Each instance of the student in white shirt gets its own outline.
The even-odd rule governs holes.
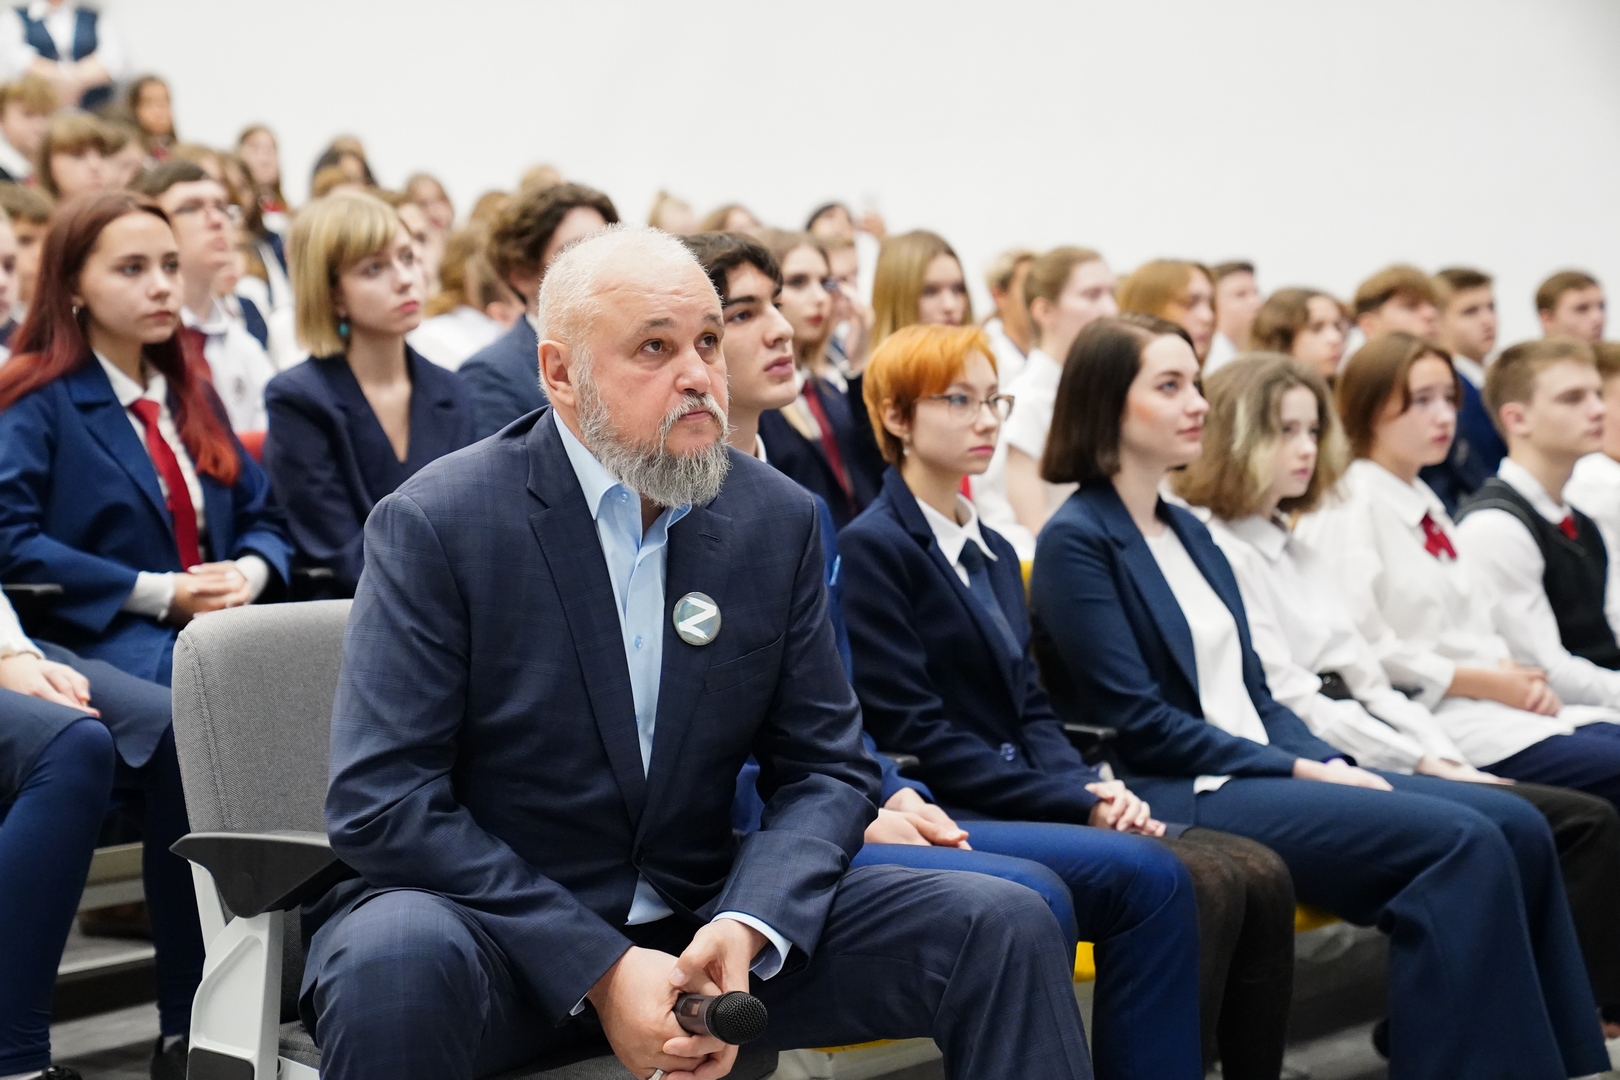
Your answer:
[[[1338,408],[1356,458],[1343,479],[1336,499],[1299,524],[1309,574],[1335,588],[1393,683],[1432,710],[1470,764],[1502,776],[1584,790],[1620,803],[1620,725],[1605,722],[1615,713],[1563,704],[1541,670],[1518,664],[1493,626],[1489,602],[1456,557],[1460,540],[1438,497],[1417,477],[1421,466],[1445,459],[1454,433],[1459,386],[1446,352],[1407,333],[1375,337],[1345,364],[1336,390]]]
[[[36,0],[14,6],[0,18],[0,70],[10,79],[29,73],[54,83],[66,104],[94,109],[110,100],[112,85],[128,77],[128,65],[117,23],[97,7],[73,3],[68,0]]]
[[[983,519],[1012,543],[1021,560],[1033,559],[1036,533],[1073,489],[1071,485],[1049,485],[1039,474],[1064,358],[1078,333],[1097,318],[1116,313],[1114,276],[1100,254],[1086,247],[1062,246],[1041,255],[1031,262],[1022,286],[1032,328],[1031,344],[1022,373],[1004,384],[1018,403],[1004,427],[997,451],[983,477],[973,481],[974,500]]]
[[[1487,374],[1485,398],[1510,447],[1496,474],[1464,503],[1458,526],[1462,564],[1491,599],[1496,628],[1519,662],[1545,670],[1550,688],[1565,702],[1620,708],[1620,645],[1604,611],[1612,554],[1594,521],[1565,503],[1565,487],[1578,459],[1600,448],[1606,422],[1601,380],[1591,347],[1572,338],[1548,338],[1516,345],[1505,351]]]
[[[51,116],[60,106],[60,96],[51,83],[37,76],[28,75],[0,87],[0,180],[23,184],[32,177],[39,151]]]
[[[1205,451],[1173,481],[1178,493],[1212,515],[1208,526],[1237,578],[1252,639],[1273,697],[1296,713],[1319,738],[1349,753],[1364,767],[1485,784],[1511,783],[1471,767],[1428,708],[1396,691],[1335,594],[1299,569],[1297,547],[1290,534],[1290,518],[1314,509],[1342,473],[1348,454],[1328,386],[1315,372],[1280,354],[1247,354],[1203,383],[1210,406],[1204,430]],[[1552,828],[1565,870],[1565,882],[1594,993],[1606,1016],[1620,1021],[1620,939],[1613,915],[1620,900],[1620,816],[1605,799],[1564,788],[1514,783],[1506,789],[1537,806]],[[1605,1032],[1620,1036],[1620,1024]]]
[[[235,228],[241,209],[230,202],[225,188],[194,163],[177,159],[162,164],[139,177],[134,188],[155,200],[171,220],[179,247],[183,288],[180,337],[183,351],[200,351],[235,432],[263,432],[268,424],[263,390],[277,371],[266,350],[239,320],[232,318],[214,294],[217,277],[235,260]]]
[[[1343,359],[1350,326],[1350,312],[1343,303],[1327,293],[1312,288],[1291,287],[1277,290],[1268,297],[1257,312],[1251,336],[1254,350],[1283,353],[1309,366],[1330,386],[1334,382]]]
[[[1601,342],[1593,347],[1602,381],[1602,396],[1606,413],[1601,450],[1586,455],[1577,462],[1565,493],[1569,502],[1590,516],[1604,531],[1611,552],[1620,550],[1620,492],[1620,343]]]
[[[1231,261],[1212,266],[1216,331],[1203,367],[1206,374],[1216,370],[1250,347],[1253,327],[1263,296],[1258,287],[1254,265],[1246,261]]]
[[[1029,317],[1023,286],[1031,264],[1036,257],[1036,252],[1023,248],[1014,248],[1003,252],[992,262],[985,275],[985,282],[996,312],[984,322],[984,329],[993,349],[998,375],[1004,385],[1011,385],[1023,368],[1033,343],[1033,327]]]

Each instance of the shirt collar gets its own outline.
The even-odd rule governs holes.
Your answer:
[[[1485,377],[1485,368],[1480,362],[1458,354],[1453,354],[1452,358],[1455,369],[1477,389],[1482,389]]]
[[[1289,537],[1288,532],[1277,522],[1256,514],[1239,520],[1222,523],[1231,534],[1253,547],[1269,562],[1277,562],[1285,553]]]
[[[36,21],[42,20],[54,10],[48,0],[33,0],[28,6],[28,14],[30,18]],[[72,8],[72,4],[64,4],[63,8]]]
[[[760,461],[768,464],[769,460],[767,454],[766,446],[762,437],[756,433],[754,456]]]
[[[1560,523],[1570,516],[1569,508],[1552,498],[1537,479],[1524,467],[1510,458],[1504,458],[1499,465],[1498,477],[1529,501],[1538,513],[1552,523]]]
[[[1032,346],[1026,357],[1025,371],[1037,373],[1043,378],[1050,380],[1055,384],[1062,372],[1062,364],[1045,352],[1038,346]]]
[[[0,137],[0,166],[20,183],[28,179],[33,173],[33,163],[19,150],[2,137]]]
[[[1420,479],[1407,483],[1376,462],[1363,458],[1353,462],[1347,474],[1356,485],[1366,487],[1368,494],[1387,502],[1400,518],[1403,524],[1413,528],[1419,527],[1424,516],[1428,513],[1437,523],[1448,520],[1443,504],[1428,486]]]
[[[181,318],[184,325],[197,329],[209,336],[218,336],[227,333],[229,322],[228,314],[219,298],[211,300],[209,309],[204,317],[200,318],[187,307],[181,306]]]
[[[599,519],[604,502],[609,494],[619,490],[636,496],[627,486],[613,476],[577,437],[553,410],[553,418],[593,519]],[[690,505],[665,509],[664,514],[668,515],[667,526],[672,526],[690,511]],[[637,514],[639,520],[639,499],[638,495]]]
[[[962,523],[949,519],[920,498],[916,501],[933,533],[937,544],[949,563],[956,565],[959,561],[961,550],[971,539],[989,559],[995,560],[996,556],[984,540],[975,508],[971,502],[958,494],[957,499],[958,516],[964,519]]]
[[[107,376],[115,395],[121,406],[127,410],[137,401],[143,398],[154,400],[166,408],[166,380],[161,373],[150,369],[146,369],[147,383],[144,388],[99,353],[95,353],[96,358]]]

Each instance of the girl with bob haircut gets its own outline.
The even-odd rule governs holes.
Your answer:
[[[883,240],[874,273],[872,299],[874,322],[871,341],[874,347],[896,331],[914,324],[958,326],[968,325],[974,320],[960,258],[940,235],[921,229]]]
[[[156,206],[128,192],[107,192],[59,207],[44,241],[39,278],[27,318],[13,339],[14,356],[0,371],[0,578],[14,582],[55,582],[66,590],[49,628],[52,639],[82,655],[102,659],[140,678],[169,683],[173,643],[181,627],[197,614],[250,602],[287,579],[290,545],[264,475],[232,434],[220,402],[205,374],[186,365],[175,331],[179,323],[178,254],[168,220]]]
[[[1173,481],[1176,491],[1191,504],[1211,510],[1210,530],[1237,578],[1255,650],[1274,698],[1297,714],[1319,738],[1350,753],[1365,766],[1477,784],[1506,783],[1472,767],[1429,709],[1396,690],[1336,595],[1303,572],[1290,530],[1293,516],[1312,512],[1346,469],[1348,454],[1327,384],[1315,371],[1280,353],[1242,355],[1205,381],[1210,407],[1205,429],[1206,450]],[[1610,927],[1620,889],[1620,844],[1583,841],[1594,822],[1614,817],[1601,798],[1561,788],[1520,784],[1496,789],[1522,797],[1541,810],[1558,839],[1572,911],[1597,1001],[1620,1004],[1620,940]],[[1459,782],[1446,792],[1470,804],[1475,790]]]
[[[1578,1075],[1602,1067],[1606,1057],[1546,822],[1525,801],[1472,784],[1464,806],[1446,780],[1359,769],[1271,696],[1252,644],[1239,587],[1228,562],[1195,515],[1159,497],[1165,478],[1199,458],[1208,405],[1198,390],[1199,361],[1184,330],[1161,320],[1124,316],[1099,320],[1080,334],[1066,362],[1043,468],[1047,480],[1081,487],[1051,518],[1038,541],[1031,593],[1045,682],[1061,714],[1118,729],[1106,752],[1116,772],[1165,817],[1245,836],[1271,847],[1289,867],[1299,899],[1357,924],[1382,926],[1390,935],[1390,1054],[1393,1075],[1427,1080],[1462,1075]]]
[[[919,757],[922,778],[949,812],[967,818],[974,850],[1029,859],[1051,867],[1072,892],[1082,939],[1097,941],[1099,978],[1094,1036],[1097,1076],[1200,1076],[1220,1043],[1228,1076],[1276,1078],[1281,1062],[1292,960],[1293,893],[1285,867],[1259,844],[1197,830],[1161,843],[1165,828],[1124,784],[1106,781],[1069,743],[1045,695],[1031,656],[1020,566],[1009,543],[976,519],[973,504],[959,494],[962,478],[983,472],[1013,401],[1000,393],[991,345],[981,328],[913,326],[894,333],[879,347],[867,372],[866,403],[890,464],[881,496],[840,537],[855,684],[867,725],[882,745]],[[1143,969],[1161,973],[1144,1000],[1124,982]]]
[[[124,139],[116,135],[108,124],[91,114],[72,110],[64,110],[51,118],[40,146],[36,171],[41,188],[56,201],[64,202],[76,196],[106,189],[111,165],[110,159],[124,144]]]
[[[311,357],[273,378],[265,391],[269,423],[263,458],[279,502],[286,507],[300,564],[331,573],[331,595],[352,597],[363,566],[363,526],[373,506],[428,463],[474,441],[472,409],[458,376],[425,359],[407,344],[407,335],[421,323],[424,280],[414,241],[393,208],[369,194],[338,193],[307,206],[295,221],[291,241],[298,338]]]
[[[1299,524],[1304,568],[1320,585],[1334,589],[1391,681],[1431,710],[1470,764],[1500,776],[1579,789],[1611,799],[1620,770],[1620,726],[1610,722],[1612,710],[1563,705],[1539,669],[1519,666],[1493,624],[1490,601],[1457,558],[1461,541],[1438,496],[1418,476],[1423,467],[1445,459],[1455,434],[1460,382],[1448,353],[1433,343],[1403,332],[1375,336],[1346,362],[1336,389],[1337,404],[1355,458],[1339,486],[1339,497]]]
[[[1119,311],[1154,316],[1181,326],[1188,334],[1200,363],[1204,362],[1214,338],[1216,323],[1214,308],[1214,277],[1209,268],[1200,263],[1182,260],[1154,260],[1141,265],[1120,284],[1117,298]]]
[[[1268,297],[1257,312],[1251,336],[1254,350],[1286,354],[1310,366],[1330,385],[1335,381],[1342,362],[1350,324],[1349,311],[1342,303],[1327,293],[1313,289],[1292,287],[1278,290]]]

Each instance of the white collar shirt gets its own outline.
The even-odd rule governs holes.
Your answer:
[[[983,328],[990,342],[996,365],[998,381],[1004,386],[1010,386],[1027,364],[1027,355],[1013,341],[1007,333],[1002,319],[995,317],[985,323]]]
[[[4,595],[0,593],[0,661],[18,654],[29,654],[41,659],[43,655],[26,635],[14,610],[9,601]]]
[[[1464,568],[1489,601],[1496,631],[1503,637],[1516,661],[1546,671],[1550,688],[1567,704],[1620,707],[1620,671],[1610,671],[1568,651],[1562,644],[1556,615],[1544,587],[1545,560],[1533,534],[1508,510],[1486,507],[1469,512],[1458,525],[1459,553]],[[1570,517],[1569,507],[1551,496],[1529,471],[1510,457],[1500,463],[1497,476],[1525,499],[1542,518],[1555,525]],[[1613,602],[1611,581],[1608,600]]]
[[[970,481],[974,500],[985,524],[999,533],[1011,543],[1022,561],[1034,557],[1035,531],[1020,522],[1008,496],[1007,462],[1010,449],[1016,449],[1039,463],[1042,457],[1063,365],[1035,346],[1028,354],[1023,369],[1014,380],[1002,382],[1002,391],[1015,399],[1012,412],[1002,427],[999,440],[985,473]],[[1073,484],[1055,485],[1042,482],[1046,497],[1046,511],[1049,516],[1075,489]]]
[[[1408,483],[1368,459],[1354,461],[1325,507],[1301,520],[1295,531],[1303,555],[1300,565],[1308,577],[1335,591],[1394,686],[1412,689],[1417,701],[1433,711],[1471,765],[1491,765],[1550,736],[1574,730],[1565,717],[1547,717],[1506,707],[1451,710],[1447,695],[1458,667],[1495,668],[1509,656],[1508,646],[1494,630],[1489,605],[1459,561],[1428,554],[1421,522],[1426,513],[1457,547],[1457,532],[1436,495],[1420,479]]]
[[[1604,531],[1606,542],[1620,537],[1620,462],[1601,452],[1583,456],[1578,462],[1564,493],[1568,501],[1597,522]],[[1608,547],[1611,552],[1617,551],[1615,544],[1611,542]]]
[[[1236,521],[1209,520],[1210,531],[1232,567],[1242,595],[1253,647],[1261,660],[1272,696],[1301,717],[1313,734],[1355,758],[1364,767],[1409,773],[1427,753],[1462,763],[1464,757],[1428,709],[1397,692],[1336,595],[1299,571],[1294,542],[1282,524],[1257,515]],[[1338,673],[1354,699],[1334,700],[1323,695],[1321,674]]]
[[[1217,331],[1213,337],[1202,368],[1202,376],[1207,377],[1215,371],[1229,363],[1240,353],[1236,344],[1222,332]]]
[[[1485,376],[1485,369],[1482,363],[1460,354],[1453,354],[1453,365],[1456,371],[1478,390],[1483,388]]]
[[[32,161],[2,136],[0,136],[0,166],[16,183],[23,183],[31,177],[34,171]]]
[[[209,366],[214,388],[224,406],[233,430],[239,432],[264,431],[268,422],[264,390],[277,371],[265,349],[240,320],[232,317],[219,300],[215,299],[205,317],[199,317],[188,308],[180,309],[183,323],[202,332],[206,336],[204,354]]]
[[[193,462],[178,432],[169,408],[166,379],[161,373],[149,370],[144,388],[98,353],[96,357],[107,376],[114,392],[142,446],[150,454],[146,441],[146,425],[133,411],[133,403],[144,398],[158,403],[159,409],[157,424],[159,432],[177,460],[198,520],[199,539],[206,534],[203,491]],[[165,500],[169,498],[168,485],[159,471],[156,479]]]
[[[47,0],[33,0],[25,6],[28,17],[42,22],[62,62],[70,63],[76,35],[78,12],[83,5],[67,3],[52,6]],[[8,78],[20,78],[39,55],[27,41],[22,19],[18,17],[14,5],[0,19],[0,68],[4,69]],[[105,10],[97,9],[96,48],[92,53],[115,83],[129,75],[120,31]]]
[[[996,561],[997,557],[984,539],[974,504],[957,494],[957,516],[961,521],[949,519],[919,497],[917,503],[934,536],[936,544],[965,587],[970,585],[969,573],[960,560],[961,552],[968,543],[975,544],[989,561]]]

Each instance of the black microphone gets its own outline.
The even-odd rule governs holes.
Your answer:
[[[680,1026],[690,1034],[716,1037],[727,1044],[740,1045],[752,1041],[764,1033],[768,1023],[767,1009],[761,1000],[740,990],[714,996],[684,993],[678,997],[673,1012]]]

